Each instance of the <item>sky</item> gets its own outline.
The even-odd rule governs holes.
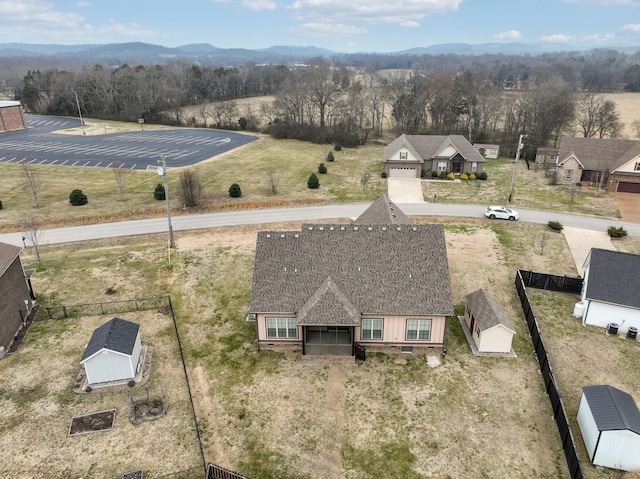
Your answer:
[[[0,43],[65,44],[91,44],[143,42],[173,47],[194,43],[208,43],[217,47],[260,49],[278,45],[314,46],[340,52],[392,52],[446,43],[551,43],[595,47],[640,45],[640,0],[76,0],[0,0]]]

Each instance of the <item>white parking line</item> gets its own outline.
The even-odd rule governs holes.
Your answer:
[[[60,164],[62,166],[66,164],[69,160],[66,160]]]
[[[81,166],[86,166],[90,164],[91,162],[92,161],[87,161],[86,163]]]
[[[103,162],[99,162],[95,165],[93,166],[95,167],[99,167],[99,165]]]
[[[79,160],[75,162],[70,166],[76,166],[77,164],[78,162],[79,164]]]

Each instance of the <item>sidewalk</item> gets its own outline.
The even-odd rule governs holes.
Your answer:
[[[616,251],[617,250],[606,232],[587,230],[579,228],[564,227],[562,231],[564,235],[574,260],[576,267],[579,276],[583,277],[584,273],[582,267],[591,248],[597,248]]]

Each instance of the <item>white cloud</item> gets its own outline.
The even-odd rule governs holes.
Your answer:
[[[85,1],[78,1],[74,4],[79,8],[84,8],[88,7],[93,6],[93,4],[89,2]]]
[[[296,0],[287,7],[291,11],[297,20],[311,20],[321,18],[328,23],[339,23],[343,24],[356,23],[377,24],[406,22],[411,20],[415,21],[434,14],[456,11],[463,0],[351,0],[347,2],[343,0]]]
[[[278,7],[275,2],[271,0],[245,0],[241,3],[246,9],[255,11],[270,10],[274,10]]]
[[[521,32],[516,30],[509,30],[511,31],[507,31],[496,34],[492,37],[497,41],[513,41],[520,40],[522,36]]]
[[[550,43],[566,43],[572,40],[572,36],[563,34],[551,34],[553,35],[548,35],[540,37],[539,39],[541,42]]]
[[[156,35],[157,34],[153,31],[145,29],[142,25],[134,23],[126,24],[122,24],[112,19],[111,19],[107,25],[93,29],[100,34],[100,37],[106,37],[111,39],[110,41],[123,41],[122,38],[148,38]],[[103,40],[102,43],[107,40]]]
[[[413,28],[420,27],[420,23],[417,22],[412,20],[408,20],[403,22],[402,23],[401,21],[400,26],[409,28]]]
[[[630,24],[623,26],[620,31],[627,32],[636,33],[640,33],[640,24]]]
[[[598,43],[609,42],[615,39],[615,35],[613,34],[594,34],[586,36],[586,41],[589,43]]]
[[[292,27],[287,30],[294,34],[302,36],[321,37],[341,36],[350,35],[360,35],[368,33],[366,29],[350,25],[326,23],[313,23],[313,22]]]

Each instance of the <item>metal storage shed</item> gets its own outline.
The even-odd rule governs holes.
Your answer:
[[[590,460],[595,465],[628,471],[640,469],[640,413],[632,396],[614,387],[607,385],[583,387],[583,392],[578,411],[577,419]]]
[[[136,374],[141,352],[140,328],[138,324],[118,318],[114,318],[95,330],[84,352],[81,362],[85,369],[89,385],[133,379]]]

